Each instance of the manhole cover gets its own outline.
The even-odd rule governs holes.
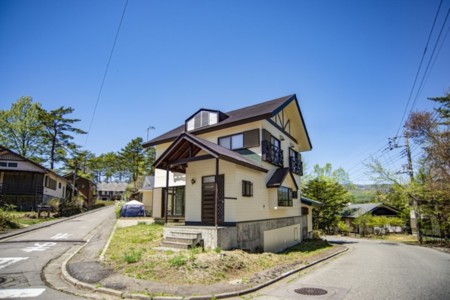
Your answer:
[[[306,295],[314,296],[323,295],[327,294],[327,291],[323,289],[319,288],[314,288],[307,287],[303,288],[295,289],[294,291],[299,294]]]

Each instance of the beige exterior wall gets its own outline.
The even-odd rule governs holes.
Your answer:
[[[162,209],[162,188],[154,188],[153,191],[153,197],[154,201],[153,202],[153,206],[152,213],[154,218],[162,218],[162,213],[161,215]]]
[[[55,174],[48,173],[44,175],[54,180],[56,180],[56,190],[44,187],[44,191],[43,193],[49,197],[61,198],[65,198],[67,187],[67,181],[66,181],[60,177],[53,175]],[[61,183],[61,189],[59,186]],[[45,183],[45,178],[44,181]]]
[[[142,190],[140,191],[142,194],[142,202],[144,205],[144,209],[149,212],[152,213],[153,209],[153,190]]]
[[[300,224],[295,224],[297,225],[293,225],[271,230],[264,231],[264,252],[277,252],[287,248],[296,244],[300,242]]]
[[[312,238],[313,224],[313,218],[312,213],[314,208],[311,206],[303,204],[300,206],[308,209],[308,213],[306,216],[302,216],[306,218],[306,225],[308,229],[305,236],[304,234],[302,237],[302,239],[308,238]],[[303,224],[302,225],[303,227]]]

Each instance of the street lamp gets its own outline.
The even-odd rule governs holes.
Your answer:
[[[155,127],[151,126],[150,125],[147,129],[147,142],[149,139],[149,130],[155,130]]]

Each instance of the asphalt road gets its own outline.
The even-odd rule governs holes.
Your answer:
[[[13,237],[0,240],[0,299],[13,299],[17,298],[38,299],[84,299],[82,298],[53,290],[46,286],[41,277],[42,270],[49,261],[60,256],[72,247],[78,245],[85,243],[91,234],[101,226],[103,222],[109,218],[114,218],[114,207],[107,208],[80,215],[57,224]]]
[[[246,299],[380,299],[422,299],[426,300],[450,299],[450,254],[423,247],[380,241],[360,239],[329,237],[328,240],[343,243],[350,248],[346,253],[292,277],[286,279],[250,295],[242,296]],[[295,291],[303,288],[312,288],[326,290],[326,294],[318,296],[307,296],[299,294]],[[305,290],[308,292],[320,290]]]

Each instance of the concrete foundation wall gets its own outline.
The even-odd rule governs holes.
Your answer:
[[[253,251],[267,251],[264,248],[265,243],[264,238],[264,232],[296,225],[299,231],[301,220],[301,216],[296,217],[277,219],[238,223],[237,226],[237,232],[238,248]],[[284,244],[284,240],[291,240],[295,237],[294,232],[291,234],[282,230],[281,230],[276,234],[280,234],[280,241],[271,243],[270,249],[276,249],[278,251],[290,246],[282,247],[281,243]]]
[[[232,249],[233,248],[237,248],[238,244],[237,239],[237,227],[217,227],[219,228],[211,227],[183,226],[166,226],[164,229],[164,238],[172,236],[171,232],[197,233],[201,233],[205,248],[214,249],[218,247],[224,250]]]

